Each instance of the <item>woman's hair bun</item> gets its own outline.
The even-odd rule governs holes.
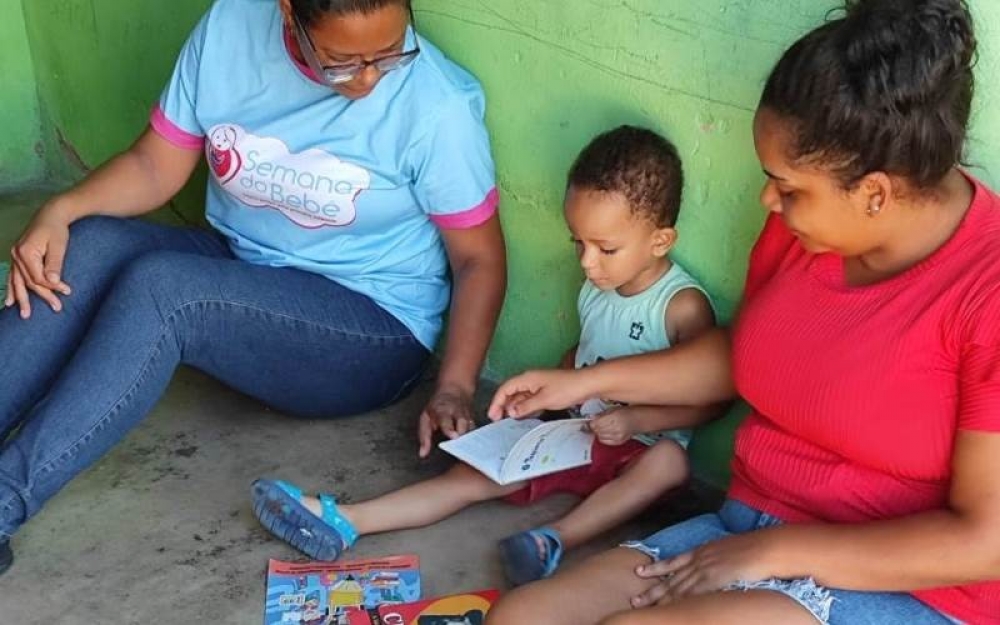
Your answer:
[[[976,53],[976,42],[973,25],[967,4],[964,0],[848,0],[845,9],[846,14],[838,34],[843,66],[859,99],[867,105],[897,109],[904,111],[950,91],[936,88],[963,75],[971,75]]]

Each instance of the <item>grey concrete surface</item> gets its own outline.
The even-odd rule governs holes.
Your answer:
[[[261,624],[267,559],[300,559],[298,553],[271,537],[258,525],[249,508],[248,487],[257,476],[285,477],[312,491],[321,489],[355,502],[436,474],[448,466],[447,457],[440,451],[424,462],[416,457],[416,421],[431,388],[430,376],[410,397],[395,406],[359,417],[335,421],[305,421],[278,414],[194,371],[182,369],[153,413],[110,454],[70,484],[14,537],[15,564],[0,580],[0,625]],[[370,557],[413,552],[420,556],[426,596],[505,586],[494,543],[506,535],[550,521],[574,504],[571,497],[557,497],[530,508],[515,508],[498,501],[479,505],[433,527],[363,538],[347,557]],[[569,562],[694,513],[712,504],[715,494],[696,489],[569,556]],[[45,190],[0,198],[0,259],[46,194]],[[3,366],[16,366],[16,355],[2,354]],[[477,399],[484,406],[488,388]]]
[[[401,404],[374,413],[340,421],[302,421],[276,413],[196,372],[181,369],[167,395],[146,421],[109,455],[67,487],[14,538],[15,564],[0,580],[0,622],[4,625],[43,624],[249,624],[262,622],[265,571],[268,559],[299,559],[298,554],[260,529],[248,506],[248,486],[255,477],[265,475],[287,478],[309,489],[325,489],[349,501],[369,497],[437,473],[449,464],[441,451],[425,462],[416,457],[415,426],[418,413],[431,388],[428,381]],[[549,521],[572,504],[570,497],[558,497],[530,508],[515,508],[500,502],[481,504],[433,527],[363,538],[349,556],[366,557],[416,552],[421,558],[425,592],[430,595],[504,586],[494,543],[507,534]],[[571,560],[659,527],[672,515],[685,516],[702,504],[689,501],[658,510],[572,554]]]

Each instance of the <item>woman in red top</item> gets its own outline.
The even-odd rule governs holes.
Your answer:
[[[566,407],[594,395],[626,402],[701,405],[742,395],[755,410],[738,431],[729,499],[718,513],[701,516],[588,560],[577,567],[508,595],[489,616],[491,625],[532,623],[557,624],[777,623],[896,624],[1000,623],[1000,198],[959,169],[972,97],[975,42],[971,18],[964,0],[859,0],[849,2],[844,16],[813,31],[786,51],[769,78],[754,123],[755,146],[767,178],[760,199],[770,215],[752,254],[743,303],[735,326],[668,352],[609,362],[580,371],[529,372],[504,384],[490,409],[493,417]]]

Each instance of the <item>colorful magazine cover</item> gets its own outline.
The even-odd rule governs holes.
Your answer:
[[[396,605],[384,605],[371,609],[361,609],[353,608],[348,611],[347,625],[483,625],[487,613],[499,596],[498,590],[484,590],[476,592],[449,596]]]
[[[383,558],[353,561],[292,563],[270,559],[268,570],[264,625],[348,625],[347,613],[349,608],[373,608],[385,604],[412,602],[420,598],[419,558],[413,554]]]

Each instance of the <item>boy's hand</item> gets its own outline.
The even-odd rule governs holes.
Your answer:
[[[595,417],[589,421],[589,428],[600,443],[611,446],[620,446],[629,441],[636,432],[634,420],[634,413],[626,406],[619,406],[611,409]]]

